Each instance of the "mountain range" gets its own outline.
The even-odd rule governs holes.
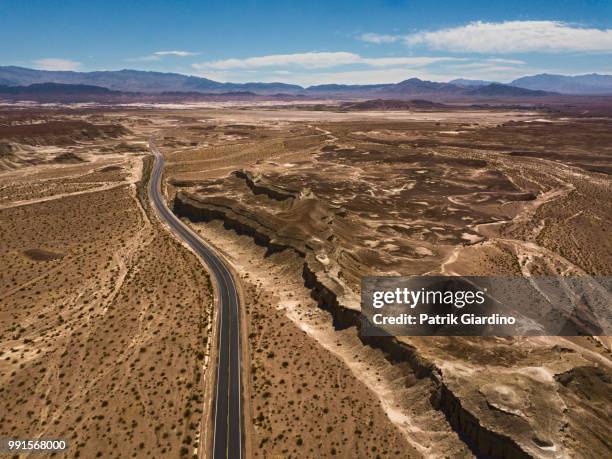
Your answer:
[[[197,92],[216,93],[235,91],[256,91],[261,94],[280,93],[292,93],[301,91],[303,88],[299,86],[281,83],[223,83],[200,77],[171,73],[131,70],[82,72],[68,71],[50,71],[11,66],[0,67],[0,85],[25,86],[40,83],[55,83],[79,85],[90,85],[102,87],[112,90],[127,92],[158,93],[167,91],[188,92],[193,91]]]
[[[544,73],[536,75],[522,77],[514,80],[507,85],[526,89],[547,91],[561,94],[578,95],[612,95],[612,75],[588,74],[572,76],[549,74]],[[477,80],[460,78],[450,81],[449,83],[465,87],[474,87],[490,85],[493,81]]]
[[[612,94],[612,75],[596,75],[567,76],[542,74],[520,78],[508,84],[482,80],[456,79],[446,83],[427,81],[416,78],[410,78],[398,83],[361,85],[325,84],[306,87],[278,82],[270,83],[224,83],[200,77],[171,73],[131,70],[83,72],[67,71],[50,71],[11,66],[0,67],[0,94],[3,98],[23,100],[26,96],[31,100],[59,101],[68,99],[72,101],[86,100],[99,101],[158,99],[169,100],[203,99],[219,96],[234,98],[254,98],[271,95],[275,98],[299,97],[360,98],[426,98],[433,100],[476,98],[528,98],[562,94]]]
[[[511,85],[528,89],[551,91],[566,94],[592,95],[599,94],[605,94],[612,95],[612,75],[603,75],[594,73],[574,76],[570,76],[549,74],[542,74],[524,77],[514,80]]]
[[[454,84],[458,86],[466,87],[470,87],[485,86],[495,82],[492,81],[482,80],[471,79],[460,78],[449,81],[450,84]]]

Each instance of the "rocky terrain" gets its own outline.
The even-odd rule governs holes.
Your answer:
[[[608,337],[429,337],[369,338],[360,333],[360,281],[364,275],[540,275],[609,276],[612,264],[610,155],[612,142],[609,115],[594,117],[580,107],[536,109],[527,107],[448,106],[423,102],[374,101],[319,107],[244,104],[238,107],[4,108],[0,111],[0,236],[2,240],[0,291],[0,437],[58,437],[70,441],[69,457],[119,457],[128,449],[136,457],[202,457],[208,450],[214,301],[210,281],[201,263],[163,229],[151,214],[144,189],[151,161],[145,154],[151,137],[165,156],[164,191],[174,211],[227,259],[239,278],[246,332],[243,354],[246,454],[250,457],[605,457],[610,453],[611,343]]]
[[[359,120],[289,123],[254,119],[251,127],[243,126],[231,146],[199,147],[169,154],[168,172],[175,189],[174,211],[190,220],[206,238],[218,244],[260,295],[273,295],[268,301],[272,310],[282,309],[295,326],[348,365],[379,399],[384,410],[414,448],[426,455],[440,456],[466,448],[462,454],[507,457],[601,456],[608,452],[610,427],[604,407],[610,402],[610,344],[605,338],[421,338],[375,339],[359,336],[359,292],[361,276],[431,274],[466,275],[609,275],[612,264],[609,227],[612,211],[608,201],[611,185],[607,172],[610,162],[609,119],[573,119],[535,114],[493,123],[485,113],[480,121],[456,122],[441,114],[438,121]],[[595,395],[589,401],[575,380],[588,378]],[[255,425],[255,439],[269,438],[265,428]],[[283,408],[267,400],[268,418]],[[282,447],[265,443],[259,446],[270,453]],[[218,131],[224,124],[210,121],[210,132]],[[251,142],[257,132],[272,140]],[[208,137],[188,134],[202,144]],[[596,428],[584,428],[600,418]]]
[[[81,117],[67,113],[57,116],[42,112],[35,114],[24,113],[19,110],[0,110],[0,170],[16,169],[22,166],[87,161],[88,156],[93,152],[91,147],[99,147],[104,148],[104,142],[108,140],[111,145],[116,140],[129,135],[129,130],[119,124],[111,124],[93,123],[85,121]]]

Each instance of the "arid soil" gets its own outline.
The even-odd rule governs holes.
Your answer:
[[[249,309],[267,307],[266,331],[276,337],[269,324],[283,311],[296,330],[291,338],[279,336],[276,342],[291,355],[298,352],[303,332],[311,339],[314,355],[326,350],[348,367],[415,451],[425,456],[490,455],[502,457],[605,456],[610,450],[611,427],[604,407],[610,403],[610,344],[605,338],[404,338],[373,341],[358,336],[359,287],[363,275],[609,275],[612,267],[610,179],[612,121],[608,118],[571,118],[543,113],[484,111],[477,113],[437,112],[384,113],[333,113],[333,122],[324,121],[326,114],[292,111],[285,119],[283,110],[226,112],[177,129],[167,139],[168,177],[177,213],[187,218],[207,239],[217,244],[256,292]],[[295,410],[285,402],[288,388],[278,382],[276,359],[261,358],[261,331],[248,340],[256,369],[252,373],[254,415],[267,420],[253,425],[253,448],[264,456],[276,454],[309,455],[292,445],[297,433],[274,426],[277,419],[291,419]],[[587,378],[594,394],[590,401],[578,388]],[[249,316],[249,325],[257,330],[262,326],[259,314]],[[306,384],[324,383],[313,371]],[[348,453],[353,451],[350,436],[343,435]],[[303,429],[307,424],[305,410],[299,418]],[[263,389],[260,378],[270,383]]]
[[[151,213],[143,190],[151,160],[144,157],[151,136],[166,158],[165,190],[174,211],[223,254],[240,278],[245,324],[244,390],[250,418],[245,419],[248,457],[605,457],[611,455],[611,342],[607,337],[459,338],[365,338],[359,333],[360,281],[364,275],[556,275],[609,276],[612,270],[611,118],[530,109],[434,107],[380,111],[267,107],[143,107],[108,109],[0,109],[0,235],[2,241],[0,291],[0,437],[65,437],[71,444],[68,457],[119,457],[128,451],[136,457],[203,456],[207,429],[213,312],[211,283],[201,263],[162,228]]]
[[[69,447],[66,457],[190,457],[197,452],[200,435],[206,432],[205,373],[209,359],[213,301],[210,280],[200,262],[161,227],[149,210],[144,187],[151,161],[141,155],[147,135],[117,121],[98,125],[99,114],[75,115],[70,112],[52,115],[43,111],[44,120],[21,119],[12,112],[1,117],[0,142],[9,146],[0,175],[0,267],[0,437],[20,439],[53,438],[67,440]],[[76,117],[82,121],[64,121]]]

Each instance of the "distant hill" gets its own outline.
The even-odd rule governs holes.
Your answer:
[[[362,85],[325,85],[313,86],[306,88],[305,93],[313,96],[360,97],[367,98],[376,97],[380,99],[391,99],[424,98],[436,100],[447,100],[471,98],[492,98],[539,97],[554,94],[546,91],[524,89],[499,83],[492,83],[483,81],[484,85],[477,84],[459,85],[452,83],[441,83],[411,78],[394,84]]]
[[[350,85],[334,84],[311,86],[305,89],[304,93],[309,95],[316,96],[381,97],[387,98],[400,97],[404,98],[415,97],[439,97],[451,95],[461,95],[464,91],[464,89],[454,85],[446,83],[440,83],[423,80],[416,78],[411,78],[398,83],[367,85]]]
[[[261,94],[276,93],[295,93],[303,90],[300,86],[281,83],[221,83],[205,78],[174,73],[153,72],[134,70],[80,72],[68,71],[52,71],[38,70],[12,66],[0,67],[0,83],[25,86],[38,83],[54,83],[92,85],[119,91],[130,92],[155,93],[168,91],[217,93],[235,91],[255,91]]]
[[[389,84],[356,85],[334,84],[323,84],[321,85],[316,85],[310,86],[305,89],[305,92],[311,94],[332,94],[341,93],[364,92],[372,92],[386,88],[391,85]]]
[[[106,88],[97,86],[76,84],[78,85],[51,83],[38,83],[27,86],[12,86],[0,85],[0,94],[24,95],[29,94],[100,94],[107,95],[120,93],[117,91],[112,91]]]
[[[458,86],[465,87],[486,86],[491,84],[495,82],[492,81],[482,80],[471,79],[460,78],[449,81],[449,84],[453,84]]]
[[[359,102],[348,102],[340,105],[341,109],[350,111],[385,110],[389,111],[402,110],[427,109],[441,108],[448,107],[447,105],[424,100],[405,100],[383,99],[376,99]]]
[[[539,75],[528,76],[517,79],[511,82],[510,85],[517,87],[535,90],[540,90],[556,92],[564,94],[570,94],[585,95],[590,94],[594,95],[599,94],[608,94],[612,95],[612,75],[590,74],[571,76],[548,74],[537,74]]]
[[[466,91],[466,95],[476,96],[497,97],[539,97],[553,94],[554,93],[540,90],[534,90],[511,86],[498,83],[492,83],[486,86],[478,86]]]
[[[461,88],[455,85],[446,83],[441,83],[423,80],[416,78],[411,78],[393,85],[387,90],[394,93],[401,93],[404,95],[417,95],[434,93],[441,94],[458,94],[462,92]]]

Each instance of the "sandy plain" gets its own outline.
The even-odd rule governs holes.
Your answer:
[[[162,456],[187,457],[197,451],[204,413],[204,376],[208,362],[212,321],[212,291],[208,275],[198,260],[163,229],[150,211],[144,190],[150,161],[146,158],[142,131],[137,134],[126,123],[97,113],[41,112],[25,116],[19,110],[2,112],[3,151],[0,178],[0,235],[2,242],[0,292],[0,431],[3,438],[31,439],[44,438],[64,439],[69,443],[68,457],[127,457],[158,457]]]

